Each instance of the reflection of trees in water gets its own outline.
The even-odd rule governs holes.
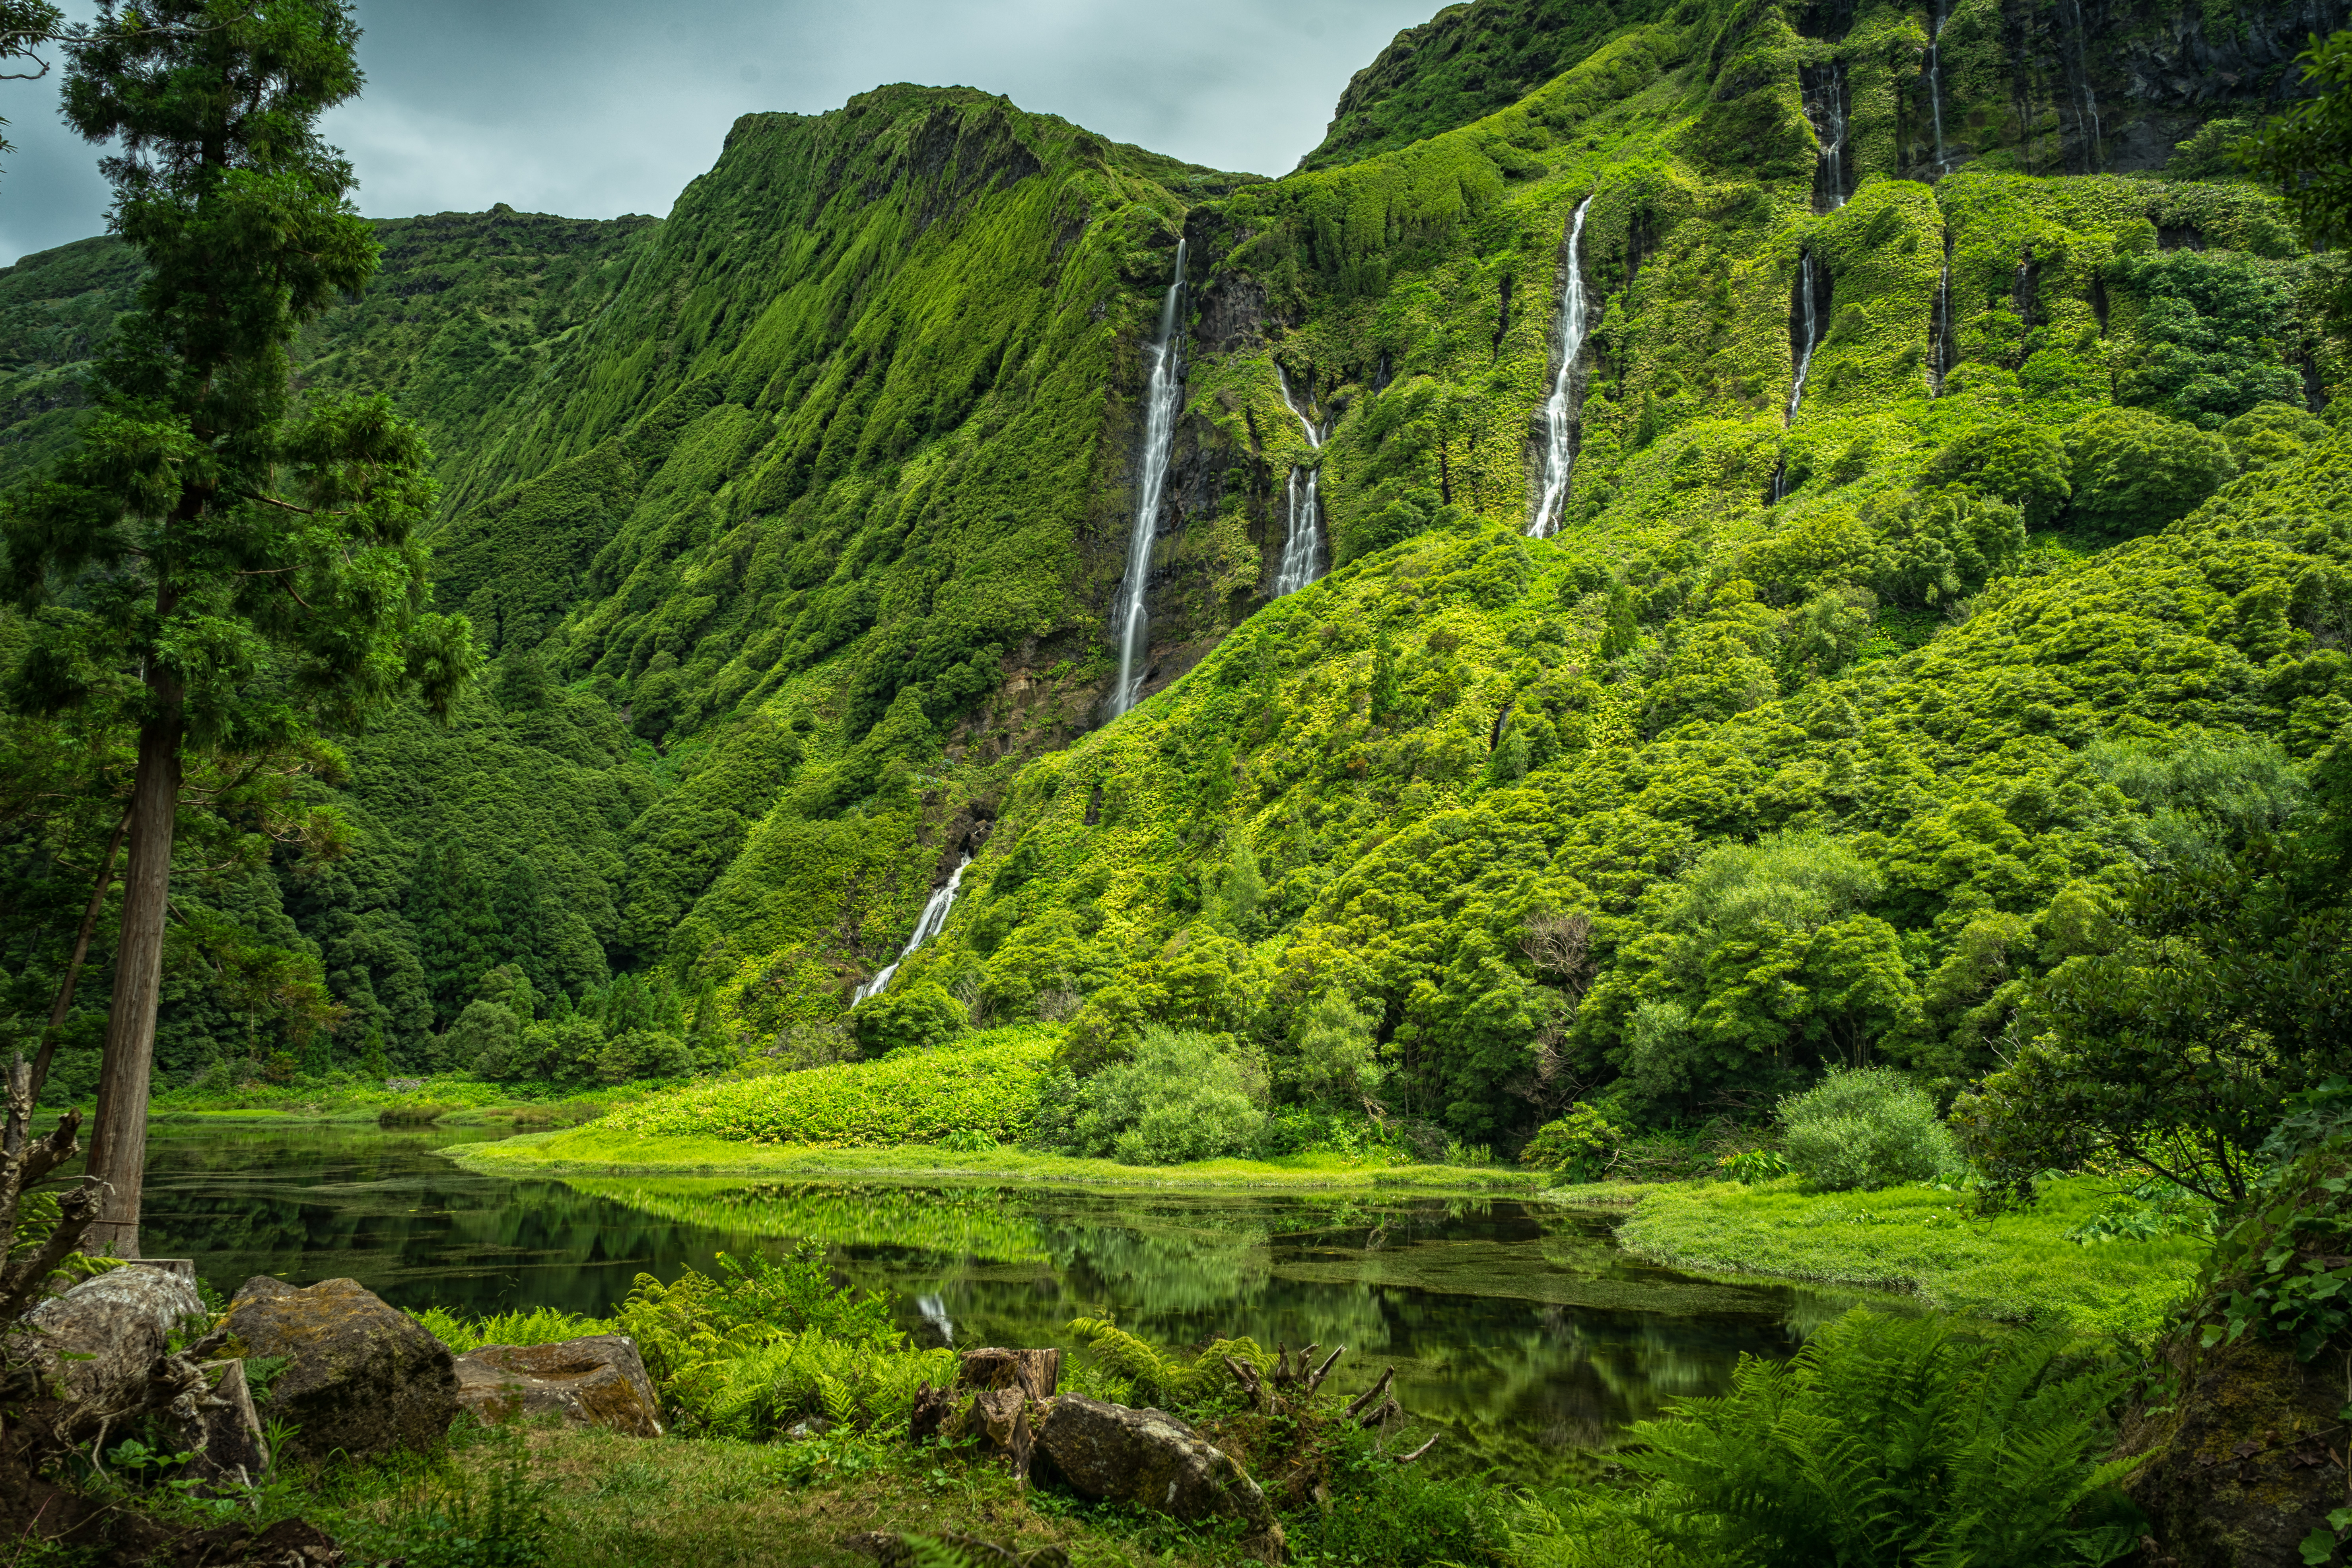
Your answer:
[[[541,1304],[601,1314],[643,1270],[667,1279],[719,1251],[781,1250],[803,1236],[823,1238],[848,1278],[898,1292],[909,1331],[928,1334],[917,1299],[935,1296],[961,1343],[1070,1344],[1069,1320],[1097,1311],[1166,1344],[1192,1344],[1223,1333],[1351,1348],[1333,1384],[1352,1394],[1393,1363],[1407,1408],[1454,1429],[1440,1451],[1458,1465],[1501,1464],[1528,1480],[1596,1447],[1677,1394],[1719,1393],[1741,1351],[1781,1355],[1854,1300],[1850,1294],[1715,1285],[1635,1262],[1612,1247],[1604,1225],[1517,1202],[1379,1195],[1223,1195],[856,1184],[741,1184],[718,1179],[520,1181],[467,1174],[429,1152],[457,1140],[446,1130],[410,1135],[331,1128],[189,1132],[159,1126],[146,1195],[152,1250],[187,1253],[225,1290],[254,1273],[284,1274],[298,1283],[349,1275],[403,1306],[435,1302],[470,1311]]]

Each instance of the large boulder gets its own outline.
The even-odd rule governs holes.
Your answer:
[[[487,1423],[552,1413],[570,1425],[599,1426],[645,1437],[661,1436],[657,1398],[634,1342],[625,1335],[592,1335],[555,1343],[527,1346],[487,1345],[455,1360],[458,1403]]]
[[[260,1415],[291,1423],[297,1431],[288,1448],[294,1454],[320,1458],[339,1450],[356,1458],[399,1447],[425,1447],[443,1436],[458,1412],[457,1385],[451,1352],[413,1318],[393,1309],[352,1279],[330,1279],[302,1289],[268,1277],[256,1277],[240,1289],[225,1321],[232,1344],[248,1357],[286,1357],[289,1363],[271,1381]]]
[[[1154,1408],[1134,1409],[1076,1394],[1064,1394],[1046,1402],[1036,1438],[1038,1453],[1062,1482],[1089,1498],[1139,1504],[1189,1522],[1230,1518],[1245,1521],[1253,1532],[1247,1546],[1266,1561],[1280,1561],[1284,1533],[1263,1491],[1237,1463],[1180,1420]]]
[[[35,1331],[25,1345],[27,1358],[69,1401],[102,1410],[139,1408],[157,1362],[166,1353],[170,1331],[205,1310],[194,1284],[176,1271],[161,1268],[128,1265],[108,1270],[38,1304],[26,1316]]]

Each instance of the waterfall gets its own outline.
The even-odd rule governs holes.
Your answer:
[[[1933,118],[1936,169],[1938,175],[1946,172],[1947,162],[1941,114],[1939,44],[1940,34],[1948,19],[1945,0],[1938,0],[1928,55],[1928,74]]]
[[[1323,555],[1318,496],[1319,466],[1294,467],[1289,470],[1287,529],[1284,549],[1270,594],[1277,598],[1303,588],[1318,578]],[[1294,400],[1286,375],[1277,364],[1277,375],[1285,405],[1297,418],[1310,449],[1319,450],[1323,435]]]
[[[1947,355],[1951,331],[1949,279],[1950,265],[1948,241],[1947,256],[1940,268],[1938,297],[1934,327],[1934,374],[1930,390],[1932,395],[1940,395],[1943,382],[1949,370]]]
[[[957,896],[961,877],[971,863],[971,856],[966,855],[959,862],[947,883],[930,895],[909,938],[897,959],[856,990],[853,1005],[881,994],[904,961],[944,927]]]
[[[1178,335],[1179,307],[1184,284],[1185,242],[1180,237],[1174,277],[1163,300],[1147,388],[1145,439],[1138,479],[1137,502],[1126,569],[1117,602],[1115,620],[1119,644],[1119,670],[1109,712],[1114,719],[1132,708],[1140,698],[1148,650],[1148,612],[1146,600],[1153,542],[1182,392],[1181,344]]]
[[[1832,211],[1842,207],[1846,200],[1843,159],[1846,139],[1846,122],[1843,103],[1843,65],[1832,61],[1828,77],[1826,115],[1829,133],[1822,140],[1820,154],[1829,190],[1829,206]]]
[[[2086,48],[2084,38],[2084,26],[2079,0],[2070,0],[2076,58],[2076,75],[2081,88],[2080,125],[2084,134],[2085,172],[2095,174],[2098,172],[2100,130],[2095,97],[2089,77]]]
[[[1809,251],[1801,252],[1801,268],[1799,289],[1803,326],[1803,346],[1797,359],[1791,392],[1787,413],[1787,423],[1792,424],[1801,405],[1811,360],[1818,342],[1818,323],[1814,295],[1814,264]]]
[[[1562,303],[1555,339],[1559,368],[1545,408],[1546,445],[1542,494],[1528,533],[1534,538],[1549,537],[1558,526],[1575,458],[1572,377],[1587,331],[1587,300],[1580,258],[1581,236],[1591,198],[1589,195],[1575,209],[1568,239]]]

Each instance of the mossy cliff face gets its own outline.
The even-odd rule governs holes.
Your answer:
[[[2027,976],[2099,942],[2118,892],[2162,854],[2148,758],[2186,743],[2299,766],[2352,715],[2344,640],[2351,453],[2312,415],[2347,368],[2305,303],[2315,273],[2269,196],[2242,184],[2124,175],[2127,151],[2277,94],[2265,12],[2239,18],[2227,58],[2201,11],[1952,12],[1934,41],[1949,173],[1918,181],[1929,12],[1698,3],[1621,13],[1482,0],[1410,35],[1356,85],[1314,166],[1275,182],[1183,166],[970,90],[882,88],[826,116],[749,116],[666,221],[584,226],[499,215],[385,226],[399,268],[316,334],[318,382],[390,381],[433,428],[448,489],[438,592],[474,618],[499,663],[451,736],[398,724],[356,745],[353,859],[250,900],[318,950],[332,989],[412,1061],[525,927],[532,963],[567,990],[657,965],[737,1050],[842,1016],[957,863],[973,856],[948,927],[895,980],[941,983],[985,1022],[1068,1017],[1096,1059],[1150,1018],[1202,1023],[1255,1042],[1281,1071],[1314,1005],[1343,992],[1370,1026],[1391,1108],[1496,1142],[1605,1085],[1657,1115],[1778,1090],[1830,1059],[1890,1056],[1956,1081],[1981,1069]],[[1185,395],[1150,563],[1148,700],[1106,726],[1110,605],[1128,561],[1148,345],[1183,238]],[[1567,266],[1589,294],[1572,480],[1556,538],[1528,540]],[[1294,469],[1318,470],[1331,576],[1269,605]],[[2066,60],[2086,58],[2097,153],[2072,143]],[[34,312],[59,343],[96,293]],[[2132,48],[2173,63],[2111,84]],[[2076,57],[2086,26],[2130,47]]]

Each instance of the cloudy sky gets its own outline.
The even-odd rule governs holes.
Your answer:
[[[329,115],[326,128],[359,169],[361,209],[373,216],[485,208],[494,203],[581,216],[666,212],[681,185],[711,164],[732,118],[752,110],[823,111],[877,84],[900,81],[979,87],[1122,140],[1213,166],[1279,174],[1319,141],[1340,89],[1401,28],[1425,19],[1444,0],[1192,0],[1173,6],[1134,0],[676,0],[658,7],[635,0],[359,0],[366,93]],[[17,148],[0,174],[0,263],[100,231],[108,195],[90,149],[57,121],[55,71],[46,82],[0,82],[0,108]]]

